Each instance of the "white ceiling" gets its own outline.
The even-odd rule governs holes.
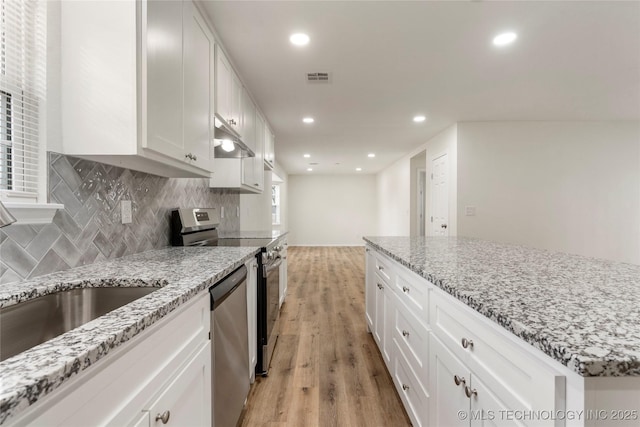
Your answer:
[[[422,2],[304,1],[294,2],[204,1],[204,6],[239,73],[276,133],[276,158],[289,174],[307,173],[308,162],[317,162],[313,174],[355,173],[355,167],[363,167],[362,173],[375,173],[423,143],[449,125],[457,121],[518,120],[636,120],[640,118],[640,2]],[[503,49],[492,46],[492,37],[508,29],[519,34],[516,43]],[[333,82],[327,85],[306,83],[306,72],[331,71]],[[289,44],[289,34],[300,31],[312,37],[306,48]],[[423,124],[413,124],[412,117],[420,112],[429,118]],[[304,115],[316,118],[312,126],[301,123]],[[377,153],[375,159],[366,158],[369,152]],[[304,160],[303,152],[313,155]]]

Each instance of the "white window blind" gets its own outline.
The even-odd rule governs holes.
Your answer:
[[[46,34],[46,1],[30,0],[0,0],[0,190],[27,196],[36,196],[38,191],[39,130],[40,122],[39,113],[44,101],[46,52],[45,48]]]

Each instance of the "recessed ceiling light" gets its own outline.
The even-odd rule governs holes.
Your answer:
[[[426,119],[426,117],[422,115],[418,115],[413,118],[413,121],[418,123],[420,122],[424,122]]]
[[[313,171],[313,168],[307,168],[307,171]]]
[[[303,157],[305,158],[309,158],[312,156],[309,154],[304,154]]]
[[[504,46],[513,43],[517,38],[517,34],[512,32],[507,32],[498,35],[494,37],[493,42],[494,45],[499,46]]]
[[[362,171],[362,168],[359,167],[354,170],[358,171]]]
[[[376,156],[375,153],[369,153],[368,156],[370,158],[374,158]]]
[[[305,117],[304,119],[303,117],[303,122],[308,124],[313,123],[314,123],[314,119],[311,117]]]
[[[309,36],[307,34],[301,33],[295,33],[290,36],[290,42],[295,45],[298,46],[303,46],[308,44],[310,40]]]

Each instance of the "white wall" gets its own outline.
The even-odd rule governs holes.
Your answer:
[[[280,182],[280,225],[273,225],[273,229],[278,230],[288,231],[288,175],[284,169],[276,162],[275,166],[274,171],[278,177],[282,179],[282,182]]]
[[[431,208],[431,202],[430,179],[432,172],[432,164],[433,160],[447,153],[448,163],[448,169],[449,213],[448,228],[449,236],[454,236],[458,234],[457,223],[457,204],[458,198],[457,194],[458,164],[458,128],[456,123],[441,132],[426,143],[426,169],[427,175],[426,202],[426,236],[432,235],[432,224],[429,219],[432,215]]]
[[[410,159],[410,235],[415,236],[419,235],[420,224],[419,209],[418,211],[419,191],[418,178],[420,169],[426,170],[426,149],[421,152]],[[426,192],[423,196],[426,201]]]
[[[636,263],[640,264],[640,122],[485,122],[485,123],[458,123],[458,219],[459,235],[470,236],[584,255]],[[477,216],[465,216],[465,206],[476,206]]]
[[[265,171],[264,176],[264,191],[260,194],[240,194],[240,229],[244,231],[256,231],[272,230],[271,215],[271,195],[272,175],[270,171]]]
[[[405,236],[410,235],[411,229],[411,158],[418,154],[425,149],[423,146],[404,156],[390,166],[379,172],[376,176],[377,208],[377,235],[386,236]]]
[[[289,175],[288,186],[289,214],[289,245],[338,246],[347,245],[351,246],[364,244],[362,235],[376,235],[376,179],[374,175]]]
[[[414,178],[412,172],[412,158],[419,155],[426,150],[426,169],[427,175],[426,200],[426,216],[427,222],[426,231],[428,236],[430,229],[430,199],[429,178],[431,174],[431,160],[445,153],[449,154],[449,215],[449,235],[456,235],[457,193],[456,194],[457,167],[457,128],[455,124],[444,130],[421,146],[403,157],[377,174],[378,235],[391,236],[406,236],[411,235],[413,228],[411,223],[413,204],[412,200],[411,183]]]

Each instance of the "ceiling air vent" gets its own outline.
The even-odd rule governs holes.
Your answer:
[[[315,72],[311,73],[306,73],[307,82],[312,83],[330,83],[331,81],[331,77],[330,73],[326,72]]]

